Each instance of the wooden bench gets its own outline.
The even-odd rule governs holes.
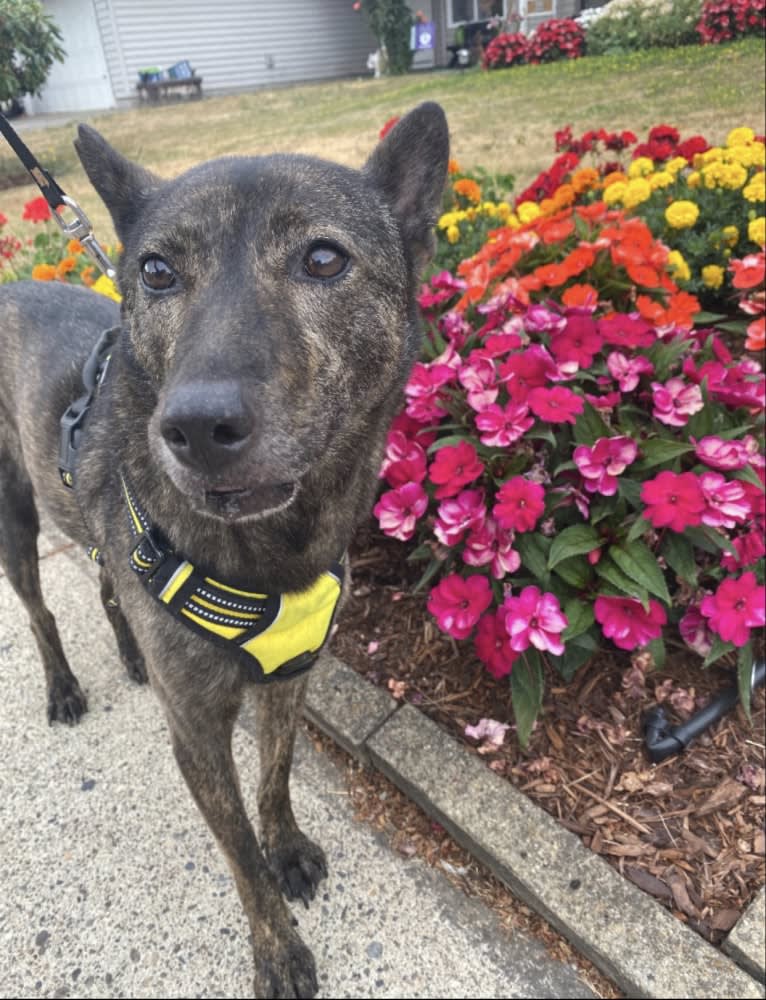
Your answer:
[[[202,98],[202,77],[195,75],[185,78],[167,78],[156,80],[141,81],[136,85],[140,100],[147,100],[151,102],[155,102],[172,97],[183,97],[185,92],[182,88],[190,89],[189,98]]]

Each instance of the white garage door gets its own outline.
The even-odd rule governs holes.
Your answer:
[[[31,113],[100,109],[112,107],[115,103],[93,6],[92,0],[46,0],[44,7],[61,31],[66,57],[63,63],[54,63],[40,98],[27,98],[26,105]]]

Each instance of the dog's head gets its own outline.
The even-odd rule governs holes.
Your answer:
[[[118,278],[133,359],[153,385],[153,412],[148,422],[150,455],[197,510],[229,519],[269,514],[290,504],[314,468],[336,464],[335,475],[354,449],[366,448],[386,430],[369,426],[388,419],[419,348],[419,332],[414,298],[419,275],[432,250],[433,230],[446,177],[448,138],[445,116],[437,104],[422,104],[391,129],[361,171],[298,155],[219,159],[201,165],[171,181],[162,180],[124,158],[93,130],[82,125],[76,145],[86,172],[111,213],[123,249]]]

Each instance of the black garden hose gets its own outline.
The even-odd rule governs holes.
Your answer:
[[[653,763],[658,763],[670,756],[684,750],[690,742],[735,705],[739,699],[738,685],[733,685],[723,690],[706,706],[684,723],[678,726],[671,726],[661,704],[646,712],[643,722],[644,741],[648,755]],[[752,691],[766,680],[766,661],[760,661],[753,665],[751,685]]]

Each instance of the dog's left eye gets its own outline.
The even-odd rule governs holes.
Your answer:
[[[166,291],[175,283],[175,275],[171,267],[160,256],[149,256],[143,262],[141,268],[141,274],[144,285],[154,291]]]
[[[344,272],[348,264],[348,256],[332,244],[322,242],[312,245],[304,256],[303,264],[304,270],[310,277],[321,280],[337,277]]]

